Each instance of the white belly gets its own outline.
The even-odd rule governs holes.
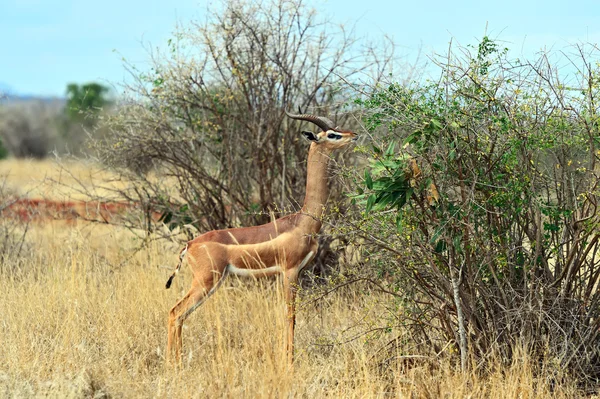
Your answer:
[[[228,271],[234,275],[242,277],[263,277],[270,276],[282,272],[282,268],[277,265],[265,268],[259,269],[253,269],[239,268],[234,265],[230,264],[228,266]]]

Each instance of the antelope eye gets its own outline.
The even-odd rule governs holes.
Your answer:
[[[342,138],[340,136],[333,133],[330,133],[326,136],[330,139],[338,139]]]

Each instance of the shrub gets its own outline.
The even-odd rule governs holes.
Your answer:
[[[24,157],[43,158],[51,151],[57,135],[57,130],[56,116],[59,112],[60,106],[60,102],[27,101],[7,104],[0,107],[0,136],[5,147],[10,153],[16,157]]]
[[[251,225],[268,221],[272,212],[277,216],[285,209],[298,206],[289,199],[301,200],[305,187],[307,145],[299,133],[300,128],[283,113],[285,108],[295,112],[298,108],[331,117],[347,127],[352,120],[341,110],[351,95],[346,82],[359,79],[361,73],[377,69],[373,53],[358,51],[359,42],[350,34],[325,22],[318,21],[314,12],[297,1],[272,0],[259,3],[241,1],[224,1],[210,10],[207,20],[179,30],[169,42],[169,54],[155,54],[151,71],[136,72],[137,83],[126,90],[128,98],[106,125],[110,132],[106,139],[97,143],[100,156],[106,163],[121,170],[136,182],[133,191],[125,194],[156,209],[164,210],[164,220],[172,227],[191,225],[201,231],[243,225]],[[173,186],[165,187],[163,179],[156,179],[156,174],[172,177]],[[383,57],[390,57],[382,50]],[[147,174],[154,166],[154,173]]]
[[[465,369],[471,359],[481,368],[490,354],[499,353],[509,364],[516,347],[525,346],[533,357],[545,361],[544,367],[554,368],[557,376],[566,370],[583,383],[594,384],[600,377],[600,294],[596,288],[600,277],[599,187],[598,98],[600,74],[597,51],[587,52],[587,46],[578,46],[579,64],[585,68],[562,80],[546,55],[532,63],[508,59],[507,50],[485,36],[478,46],[459,49],[438,62],[442,75],[434,82],[410,85],[393,83],[375,88],[370,96],[358,101],[370,111],[365,123],[372,131],[383,131],[369,153],[371,166],[354,197],[363,207],[363,216],[350,222],[349,234],[356,234],[368,241],[367,256],[378,274],[386,277],[387,291],[395,297],[401,310],[390,313],[390,322],[407,326],[417,351],[439,354],[454,347]],[[421,166],[424,175],[417,181],[407,179],[404,171],[413,157]],[[438,202],[431,207],[423,192],[432,181],[441,193]]]

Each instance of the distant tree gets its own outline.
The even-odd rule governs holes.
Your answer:
[[[102,108],[110,102],[107,96],[109,92],[109,88],[100,84],[94,82],[81,85],[72,83],[67,85],[66,93],[67,97],[66,111],[68,118],[72,121],[89,121],[89,125],[95,123],[95,117]]]
[[[52,102],[47,102],[38,99],[10,104],[5,104],[0,107],[0,138],[2,143],[1,147],[5,148],[8,153],[18,158],[25,157],[44,158],[54,146],[57,133],[56,117],[61,113],[62,105]]]
[[[66,92],[67,100],[61,122],[61,144],[67,152],[78,154],[86,152],[86,140],[92,135],[101,135],[101,129],[98,129],[97,124],[101,114],[112,102],[109,97],[110,89],[103,85],[92,82],[80,85],[73,83],[67,85]]]
[[[7,157],[8,155],[8,150],[4,147],[1,137],[0,139],[0,159],[3,159]]]

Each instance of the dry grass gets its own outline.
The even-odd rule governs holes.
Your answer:
[[[65,201],[72,200],[90,200],[90,195],[105,196],[109,198],[113,196],[113,190],[125,187],[125,183],[117,180],[115,176],[91,162],[71,161],[59,161],[52,159],[37,160],[33,159],[9,159],[0,161],[0,182],[6,180],[6,186],[12,190],[17,195],[25,196],[29,198],[41,198]],[[82,192],[83,187],[88,192]],[[111,180],[110,184],[105,182]]]
[[[56,201],[87,201],[97,199],[118,201],[123,199],[118,197],[119,192],[125,191],[132,186],[120,176],[95,163],[91,160],[87,161],[52,159],[8,159],[0,161],[0,188],[3,184],[16,195],[34,199],[50,199]],[[151,181],[160,181],[163,186],[176,187],[177,183],[173,177],[157,176],[154,172],[149,172],[147,178]],[[174,198],[178,198],[175,188],[173,192]]]
[[[184,328],[184,364],[181,371],[166,367],[164,359],[168,310],[189,287],[190,271],[181,272],[170,291],[163,288],[176,259],[177,247],[173,244],[154,242],[148,249],[131,257],[130,250],[139,244],[131,233],[111,226],[89,225],[82,222],[70,226],[60,223],[34,226],[28,235],[28,245],[20,257],[7,256],[0,265],[0,277],[3,283],[0,298],[0,330],[3,339],[0,348],[0,397],[240,397],[257,398],[288,397],[335,397],[522,398],[575,397],[577,393],[570,385],[551,388],[549,381],[534,377],[527,356],[506,369],[499,366],[484,377],[458,372],[453,365],[442,360],[405,369],[399,366],[382,372],[371,357],[394,334],[358,339],[343,345],[316,345],[346,339],[353,325],[376,323],[384,302],[378,295],[362,295],[351,292],[333,294],[319,307],[305,306],[298,316],[297,333],[297,363],[293,373],[286,368],[284,348],[284,303],[280,286],[271,280],[256,282],[231,279],[189,319]]]

